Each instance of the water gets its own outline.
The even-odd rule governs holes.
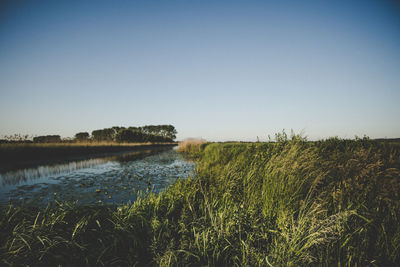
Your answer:
[[[35,168],[23,169],[0,174],[0,203],[26,203],[39,205],[54,201],[76,201],[83,204],[90,204],[94,203],[109,204],[132,202],[136,199],[138,192],[159,192],[163,190],[179,178],[187,178],[191,173],[194,167],[194,163],[187,160],[172,149],[139,159],[145,153],[150,153],[149,151],[141,152],[127,153],[116,156],[91,159],[48,166],[40,166]]]

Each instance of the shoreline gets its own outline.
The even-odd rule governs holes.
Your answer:
[[[71,162],[72,161],[83,160],[100,157],[114,156],[129,152],[138,152],[148,150],[162,150],[171,148],[177,145],[176,143],[169,143],[165,144],[102,144],[98,145],[94,144],[89,145],[85,144],[80,145],[76,144],[71,145],[61,144],[30,145],[26,146],[21,145],[13,146],[0,146],[0,173],[11,171],[23,168],[27,168],[36,167],[42,165],[48,165]]]

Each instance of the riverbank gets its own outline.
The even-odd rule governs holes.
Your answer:
[[[3,207],[0,216],[0,244],[0,253],[3,264],[26,265],[60,265],[150,266],[303,266],[312,265],[335,266],[395,266],[400,260],[400,147],[364,139],[342,140],[335,138],[317,142],[305,142],[300,136],[292,139],[281,138],[275,143],[245,143],[202,144],[196,149],[192,149],[197,162],[196,177],[179,180],[163,193],[142,195],[135,203],[112,207],[94,206],[81,206],[71,203],[59,203],[44,210],[30,207]]]
[[[76,201],[81,205],[92,204],[98,204],[115,205],[123,203],[134,202],[136,198],[137,192],[144,192],[148,191],[159,192],[164,190],[176,180],[187,178],[194,166],[193,161],[188,161],[180,154],[170,148],[161,150],[148,150],[124,153],[113,156],[103,157],[80,161],[74,161],[67,163],[49,165],[9,172],[0,175],[0,204],[27,205],[46,207],[50,203]]]
[[[98,143],[94,142],[92,143],[58,143],[36,144],[32,143],[24,144],[0,144],[0,172],[14,170],[19,168],[32,167],[44,164],[49,164],[88,159],[92,157],[97,157],[124,152],[131,152],[149,150],[155,150],[172,147],[178,145],[175,143],[114,143],[108,142]]]

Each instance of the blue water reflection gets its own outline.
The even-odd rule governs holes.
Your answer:
[[[98,158],[48,166],[40,166],[35,168],[25,169],[0,174],[0,202],[44,204],[50,201],[77,201],[84,204],[95,203],[125,203],[136,199],[138,192],[159,192],[167,187],[177,179],[188,177],[194,168],[194,163],[187,160],[180,154],[172,150],[162,152],[139,159],[142,154],[134,153],[128,153],[112,157]]]

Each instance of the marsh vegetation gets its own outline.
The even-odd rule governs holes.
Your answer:
[[[351,140],[333,138],[316,142],[309,142],[299,136],[288,137],[284,134],[277,134],[276,142],[262,143],[233,143],[193,144],[186,150],[189,157],[195,158],[197,165],[195,174],[187,179],[179,179],[161,194],[150,193],[141,195],[134,203],[114,206],[83,205],[67,202],[56,203],[44,209],[12,205],[2,207],[0,222],[1,257],[3,265],[36,265],[147,266],[151,265],[172,266],[301,266],[311,265],[334,266],[395,266],[400,260],[400,149],[398,145],[370,140],[366,138]]]

